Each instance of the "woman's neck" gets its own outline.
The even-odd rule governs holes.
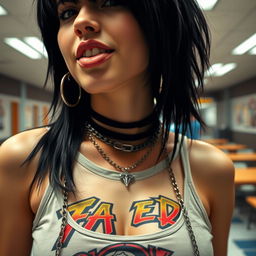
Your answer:
[[[144,93],[138,92],[125,91],[121,94],[115,96],[115,93],[107,94],[99,94],[91,96],[91,106],[93,110],[102,115],[108,118],[116,121],[125,123],[139,121],[150,115],[153,111],[154,105],[152,97],[146,88],[144,88]],[[116,128],[112,127],[99,123],[101,125],[106,128],[119,132],[132,133],[138,133],[144,131],[149,126],[140,128],[124,129]]]
[[[102,115],[114,120],[121,122],[131,122],[138,121],[146,117],[152,112],[154,107],[153,98],[148,88],[143,88],[136,90],[124,90],[120,93],[113,92],[106,94],[99,94],[91,95],[91,105],[92,109]]]

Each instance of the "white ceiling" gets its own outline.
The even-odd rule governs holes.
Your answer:
[[[241,82],[256,76],[256,55],[251,55],[247,54],[240,56],[231,56],[231,50],[256,32],[256,0],[219,0],[219,2],[213,10],[205,13],[212,33],[212,45],[211,62],[212,64],[221,62],[225,64],[227,63],[234,62],[238,64],[237,68],[224,76],[219,78],[213,77],[206,85],[206,91],[218,90]],[[3,39],[6,37],[11,37],[40,36],[35,21],[35,6],[33,6],[33,0],[0,0],[0,4],[10,13],[6,16],[0,16],[0,22],[1,26],[0,35],[0,73],[40,87],[43,85],[46,73],[47,59],[37,60],[32,60],[26,57],[4,44]]]

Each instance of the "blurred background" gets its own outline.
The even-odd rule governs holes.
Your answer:
[[[236,207],[232,224],[229,246],[229,256],[256,256],[256,166],[256,18],[256,0],[197,0],[204,12],[210,28],[212,40],[211,61],[211,68],[206,72],[205,83],[205,91],[200,100],[200,111],[207,125],[207,129],[201,130],[195,123],[194,130],[188,136],[207,141],[225,152],[234,162],[236,170]],[[49,119],[45,116],[49,109],[52,92],[51,81],[43,88],[47,66],[47,55],[42,44],[36,22],[34,0],[0,0],[0,22],[1,26],[0,33],[0,143],[8,137],[25,129],[47,124]]]

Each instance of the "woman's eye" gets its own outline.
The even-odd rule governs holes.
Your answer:
[[[110,7],[124,5],[124,2],[126,1],[122,0],[105,0],[107,1],[103,1],[103,3],[101,7]]]
[[[68,19],[77,14],[77,10],[73,9],[67,9],[63,11],[61,13],[60,11],[59,18],[59,19],[64,21]]]

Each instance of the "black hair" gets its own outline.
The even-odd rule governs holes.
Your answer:
[[[195,0],[130,0],[124,1],[138,22],[143,32],[149,48],[149,59],[148,72],[153,95],[156,100],[155,110],[158,116],[162,118],[163,126],[163,149],[168,139],[170,124],[175,123],[175,142],[174,153],[177,147],[179,131],[183,134],[182,139],[187,129],[191,129],[190,122],[191,114],[203,125],[204,124],[199,114],[198,101],[203,85],[204,74],[209,65],[210,38],[207,24],[203,14]],[[74,108],[67,107],[60,99],[60,80],[68,70],[58,46],[57,35],[59,28],[59,21],[57,10],[56,1],[50,0],[37,0],[37,20],[48,55],[48,66],[46,82],[52,76],[54,85],[53,97],[51,107],[53,118],[48,131],[40,140],[27,159],[29,162],[40,150],[40,157],[37,171],[33,182],[40,184],[48,171],[50,175],[50,181],[53,187],[63,188],[63,178],[65,178],[68,190],[74,191],[74,185],[72,173],[72,169],[77,152],[84,137],[84,126],[89,115],[90,103],[90,96],[83,90],[81,102]]]

